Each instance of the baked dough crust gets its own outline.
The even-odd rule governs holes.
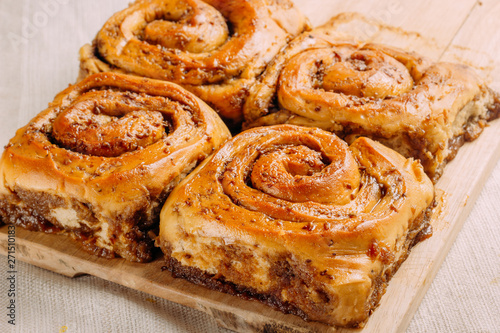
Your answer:
[[[366,138],[358,138],[350,147],[333,134],[322,130],[290,125],[280,125],[251,129],[236,136],[202,164],[175,188],[162,210],[160,217],[160,233],[156,243],[165,253],[168,268],[174,275],[222,291],[260,300],[283,311],[332,325],[356,327],[362,325],[376,306],[390,278],[408,254],[410,248],[429,232],[429,218],[434,198],[433,185],[417,161],[405,158],[381,144]]]
[[[81,242],[86,248],[99,255],[109,257],[117,255],[132,261],[148,261],[152,259],[153,242],[148,232],[157,230],[160,209],[170,191],[186,174],[230,137],[229,131],[214,111],[192,94],[175,84],[119,74],[102,73],[90,76],[58,94],[48,108],[35,117],[29,124],[19,130],[7,146],[0,161],[0,217],[4,223],[13,223],[33,230],[68,233]]]
[[[201,98],[217,111],[230,125],[241,125],[242,117],[241,109],[248,90],[269,63],[288,41],[310,27],[308,21],[290,0],[251,0],[247,1],[195,0],[139,0],[131,4],[128,8],[113,15],[98,33],[92,45],[86,45],[80,50],[81,64],[81,77],[101,71],[116,71],[158,79],[171,81],[181,85]]]
[[[475,74],[472,69],[464,65],[432,61],[415,53],[384,45],[354,41],[336,30],[336,18],[324,25],[303,34],[290,43],[276,58],[263,74],[259,83],[252,87],[244,108],[245,128],[286,123],[305,126],[318,127],[335,133],[350,143],[358,136],[366,136],[381,142],[405,156],[419,159],[432,180],[437,181],[441,175],[444,167],[455,155],[459,147],[466,141],[474,140],[490,120],[497,118],[500,113],[500,99]]]

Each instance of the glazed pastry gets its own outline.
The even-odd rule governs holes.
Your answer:
[[[117,255],[132,261],[146,262],[152,259],[153,239],[147,234],[151,231],[157,232],[160,209],[169,192],[186,174],[230,137],[229,131],[217,114],[198,98],[175,84],[119,74],[101,73],[89,77],[58,94],[50,106],[17,132],[6,147],[0,162],[0,214],[2,221],[38,231],[68,233],[83,244],[85,248],[100,256],[111,257]]]
[[[180,84],[204,100],[218,112],[230,124],[240,124],[242,119],[241,107],[248,90],[267,65],[289,40],[308,28],[308,21],[293,5],[290,0],[251,0],[247,1],[195,0],[140,0],[133,3],[126,9],[117,13],[107,21],[91,45],[86,45],[80,50],[81,64],[81,78],[92,73],[107,71],[118,71],[158,79],[167,80]]]
[[[168,268],[175,275],[217,290],[259,300],[285,312],[332,325],[355,327],[362,326],[384,292],[387,282],[407,256],[411,247],[431,234],[429,222],[434,195],[433,186],[418,161],[407,159],[381,144],[366,138],[359,138],[350,146],[333,134],[319,129],[288,125],[253,128],[236,136],[199,167],[174,189],[160,214],[160,232],[157,242],[165,254]]]
[[[331,131],[350,142],[359,136],[371,137],[394,149],[406,157],[412,157],[420,160],[430,178],[437,182],[446,163],[454,157],[458,149],[464,142],[477,138],[488,121],[500,115],[500,101],[497,95],[481,82],[471,69],[463,65],[433,62],[419,55],[389,46],[348,41],[345,35],[335,32],[334,21],[296,38],[265,71],[261,80],[252,88],[244,109],[245,121],[244,128],[283,123],[316,127]]]

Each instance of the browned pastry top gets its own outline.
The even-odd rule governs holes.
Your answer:
[[[328,129],[337,124],[351,123],[387,137],[398,131],[426,130],[432,132],[432,126],[436,121],[442,123],[449,117],[452,117],[481,91],[480,81],[470,69],[463,65],[444,63],[433,63],[424,57],[388,46],[376,44],[358,44],[347,41],[339,41],[322,34],[314,32],[303,36],[294,42],[286,54],[286,62],[279,63],[280,58],[273,64],[275,67],[266,72],[263,82],[269,83],[266,79],[277,79],[276,90],[279,105],[271,105],[272,91],[264,84],[255,87],[256,95],[251,95],[245,109],[248,125],[259,125],[266,122],[259,119],[271,113],[273,107],[288,111],[299,117],[310,119],[319,127]]]
[[[294,8],[291,1],[261,0],[239,1],[201,0],[139,0],[109,19],[98,34],[95,41],[96,50],[90,52],[89,47],[82,49],[82,69],[87,72],[102,70],[117,70],[148,77],[172,81],[181,84],[211,104],[227,119],[237,121],[241,120],[241,100],[249,86],[289,39],[297,35],[307,27],[307,21],[298,10]]]

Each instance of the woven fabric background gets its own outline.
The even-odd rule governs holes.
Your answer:
[[[5,145],[16,129],[26,124],[35,114],[44,109],[56,94],[76,79],[78,71],[78,49],[85,43],[90,42],[107,18],[129,4],[124,0],[42,0],[38,1],[18,0],[1,0],[0,8],[0,146]],[[229,332],[218,327],[214,319],[204,314],[179,305],[96,278],[87,276],[71,279],[17,261],[17,326],[7,324],[7,258],[0,255],[0,332]],[[470,216],[412,320],[406,333],[443,332],[500,332],[500,162],[484,188]]]

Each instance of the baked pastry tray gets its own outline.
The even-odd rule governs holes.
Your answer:
[[[318,323],[304,321],[299,317],[282,314],[256,301],[245,300],[198,286],[181,279],[174,279],[169,272],[162,270],[165,262],[159,252],[155,261],[144,264],[128,262],[122,259],[105,259],[91,255],[72,239],[63,235],[53,235],[28,231],[21,228],[16,228],[16,259],[73,278],[83,275],[91,275],[190,307],[206,313],[214,318],[220,326],[240,332],[401,332],[405,330],[469,214],[482,188],[500,157],[500,119],[490,124],[476,141],[463,145],[456,157],[446,168],[436,187],[439,204],[431,222],[434,230],[433,236],[413,248],[408,258],[392,278],[378,307],[362,329],[338,329]],[[442,55],[452,36],[441,36],[435,40],[426,40],[418,34],[409,34],[390,27],[377,26],[373,29],[361,29],[360,31],[376,31],[374,41],[385,42],[404,48],[409,46],[434,59],[461,61],[466,60],[455,55],[466,55],[469,50],[456,49]],[[475,67],[485,76],[490,76],[495,70],[484,55],[474,61]],[[0,254],[7,254],[8,226],[0,226]],[[322,13],[320,1],[314,9],[309,1],[296,1],[309,15]],[[466,45],[470,42],[468,34],[456,40]],[[459,28],[464,17],[456,21]],[[479,67],[485,63],[491,66]],[[480,10],[487,10],[484,5]]]
[[[450,163],[436,186],[439,204],[431,222],[434,229],[433,236],[413,248],[410,255],[390,281],[386,294],[382,298],[379,306],[374,312],[363,329],[339,329],[316,323],[304,321],[298,317],[277,312],[258,302],[245,300],[201,287],[180,279],[173,278],[169,272],[162,269],[164,261],[160,253],[153,262],[144,264],[128,262],[122,259],[107,259],[96,257],[83,250],[81,246],[69,237],[62,235],[53,235],[27,231],[18,227],[16,231],[16,259],[73,278],[88,274],[140,291],[172,301],[204,312],[214,317],[219,325],[240,332],[400,332],[405,330],[425,293],[452,245],[469,214],[483,186],[500,156],[500,120],[491,123],[476,141],[464,145],[454,160]],[[1,226],[0,231],[0,253],[7,254],[7,226]]]

